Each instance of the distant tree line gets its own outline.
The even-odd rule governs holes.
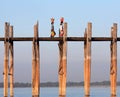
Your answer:
[[[45,83],[40,83],[40,87],[58,87],[59,86],[58,82],[43,82]],[[110,86],[110,81],[103,81],[101,82],[91,82],[91,86]],[[67,82],[67,87],[73,87],[84,86],[84,82]],[[17,82],[13,84],[15,85],[14,86],[15,88],[20,87],[31,87],[31,83],[25,83],[21,82],[23,83]],[[3,88],[3,83],[1,81],[0,85],[0,88]],[[120,82],[117,82],[117,86],[120,86]],[[10,87],[10,84],[9,85]]]

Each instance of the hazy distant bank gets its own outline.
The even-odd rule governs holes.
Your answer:
[[[40,83],[40,87],[58,87],[58,82],[43,82],[45,83]],[[100,82],[91,82],[91,86],[110,86],[110,82],[108,81],[104,81]],[[84,82],[67,82],[67,87],[73,87],[84,86]],[[15,88],[20,87],[31,87],[31,83],[25,83],[21,82],[23,83],[19,82],[15,82],[17,83],[14,83],[14,87],[17,87]],[[3,83],[0,83],[0,88],[3,88]],[[117,86],[120,86],[120,82],[117,82]]]

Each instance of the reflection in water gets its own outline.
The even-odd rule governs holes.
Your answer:
[[[67,97],[64,95],[60,95],[57,97]]]
[[[61,95],[57,96],[60,97],[67,97],[64,95],[65,96]],[[116,96],[110,95],[112,96],[109,97],[118,97]],[[91,97],[89,96],[83,96],[86,97]]]
[[[113,95],[112,95],[109,97],[118,97]],[[83,96],[86,97],[91,97],[89,96]]]
[[[86,97],[91,97],[89,95],[87,96],[83,96]]]
[[[109,97],[118,97],[113,95],[112,95]]]

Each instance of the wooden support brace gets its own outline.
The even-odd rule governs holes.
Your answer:
[[[6,22],[5,25],[5,34],[4,47],[5,50],[4,55],[4,73],[3,71],[4,79],[4,97],[7,97],[8,95],[8,65],[9,61],[8,63],[9,59],[9,42],[6,40],[9,39],[9,23]]]
[[[88,23],[88,27],[85,31],[85,35],[83,36],[87,39],[84,41],[84,83],[85,95],[88,96],[90,95],[90,86],[91,72],[91,42],[92,28],[92,23]]]
[[[114,23],[112,28],[111,29],[111,36],[113,40],[112,39],[110,47],[111,49],[111,59],[110,72],[110,79],[111,91],[111,95],[116,96],[116,92],[117,78],[117,24]]]
[[[39,97],[40,91],[40,61],[39,50],[39,46],[38,35],[39,37],[38,32],[38,22],[34,27],[34,36],[32,50],[32,97]]]
[[[64,23],[64,30],[63,41],[60,41],[58,45],[59,47],[59,68],[58,72],[59,76],[59,97],[65,97],[66,95],[66,80],[67,66],[67,44],[66,40],[67,34],[67,23]]]

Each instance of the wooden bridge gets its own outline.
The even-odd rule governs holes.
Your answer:
[[[31,41],[32,43],[32,97],[39,97],[40,91],[40,60],[39,45],[40,41],[58,41],[59,55],[59,67],[58,71],[59,79],[59,97],[65,97],[66,95],[66,83],[67,75],[66,77],[67,71],[67,42],[69,41],[73,41],[84,42],[84,87],[85,95],[88,96],[90,95],[90,88],[91,70],[91,42],[98,41],[110,41],[111,58],[110,71],[110,81],[111,91],[111,95],[114,96],[116,95],[116,91],[117,75],[117,41],[120,41],[120,37],[117,37],[117,25],[115,22],[111,28],[111,37],[92,37],[92,23],[88,23],[87,27],[85,30],[84,37],[67,37],[67,23],[64,23],[64,33],[63,37],[56,37],[52,38],[48,37],[39,37],[38,28],[38,23],[34,25],[34,37],[13,37],[13,26],[6,22],[5,25],[5,37],[0,37],[0,41],[3,41],[4,43],[4,51],[5,49],[4,56],[4,70],[3,74],[4,78],[4,97],[8,97],[8,78],[10,75],[10,97],[14,97],[14,41]],[[9,65],[9,69],[8,67]]]

